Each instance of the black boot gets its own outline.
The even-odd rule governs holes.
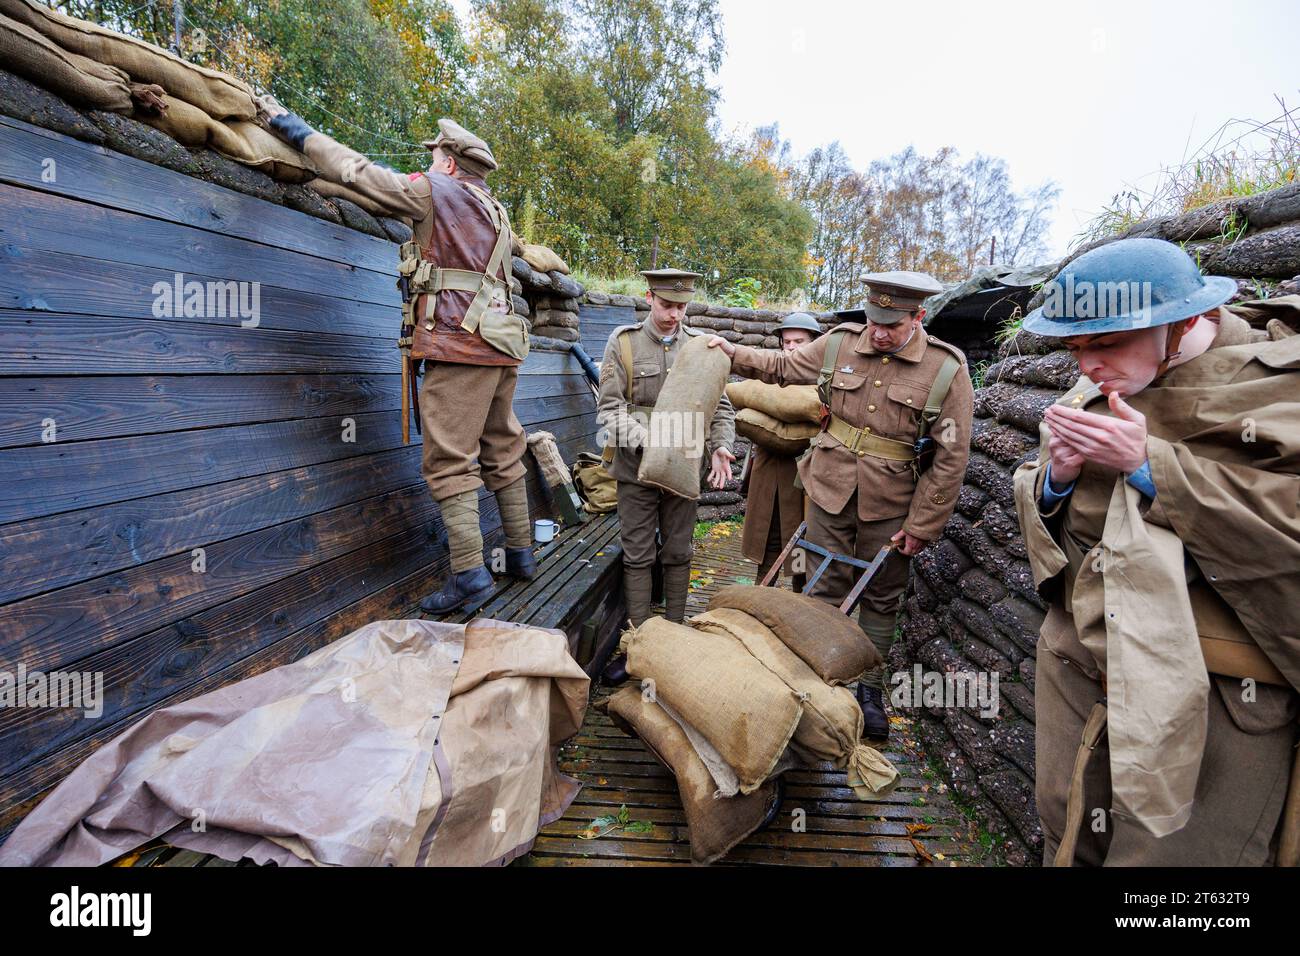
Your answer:
[[[859,704],[864,716],[864,724],[863,737],[886,740],[889,732],[889,722],[883,706],[883,693],[881,689],[859,683],[857,690],[857,696]]]
[[[754,832],[760,831],[770,826],[779,816],[784,796],[784,784],[782,778],[778,777],[775,782],[776,783],[773,801],[759,825]]]
[[[612,686],[622,684],[629,678],[626,655],[620,653],[611,659],[603,671],[602,676],[605,683]]]
[[[421,608],[428,613],[444,613],[486,598],[492,593],[496,583],[484,564],[467,571],[451,574],[440,590],[432,593],[421,600]]]
[[[505,550],[505,573],[519,580],[528,580],[534,577],[537,569],[536,561],[531,547],[514,548],[508,547]]]

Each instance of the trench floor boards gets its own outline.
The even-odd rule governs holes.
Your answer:
[[[829,766],[785,773],[785,797],[779,816],[770,826],[751,835],[715,865],[816,866],[953,866],[972,858],[977,851],[968,823],[929,772],[908,720],[894,716],[886,754],[904,777],[898,788],[881,801],[862,802],[848,789],[844,773]],[[689,835],[673,777],[637,739],[624,734],[594,708],[589,708],[580,734],[560,751],[560,769],[584,782],[583,789],[563,817],[541,831],[530,854],[519,865],[544,866],[690,866]],[[752,583],[757,566],[740,555],[740,523],[719,522],[697,541],[687,615],[704,611],[711,594],[733,583]],[[652,823],[649,832],[617,831],[590,841],[578,836],[598,817],[617,813],[626,806],[629,820]],[[803,810],[801,832],[796,826],[796,810]]]

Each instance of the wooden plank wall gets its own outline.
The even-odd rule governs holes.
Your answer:
[[[384,241],[0,116],[0,670],[102,672],[105,701],[98,719],[69,709],[0,708],[0,835],[8,832],[35,801],[89,753],[156,708],[295,659],[371,620],[403,616],[446,569],[445,533],[420,472],[420,438],[401,444],[394,245]],[[577,363],[568,353],[536,351],[522,367],[515,410],[527,429],[553,431],[567,460],[595,443],[594,402]],[[260,325],[246,329],[232,316],[158,317],[153,284],[188,279],[260,283]],[[495,499],[485,495],[481,511],[488,544],[500,538]],[[552,514],[530,458],[529,490],[536,516]],[[203,549],[206,569],[195,571],[195,549]],[[345,441],[345,418],[355,423],[354,441]]]
[[[585,351],[589,353],[595,363],[600,364],[609,336],[617,327],[641,321],[649,312],[639,312],[633,308],[613,306],[600,306],[583,303],[580,308],[580,341]]]

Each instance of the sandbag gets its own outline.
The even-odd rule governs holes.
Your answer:
[[[681,348],[657,398],[648,426],[648,436],[638,470],[637,481],[689,499],[698,499],[705,447],[712,418],[722,397],[730,369],[730,360],[721,349],[708,348],[708,336],[692,336]]]
[[[708,611],[726,608],[744,611],[767,627],[827,684],[843,684],[855,681],[866,672],[882,665],[880,654],[854,620],[838,611],[836,607],[806,595],[771,587],[733,585],[721,590],[710,599]]]
[[[166,110],[156,115],[140,114],[136,118],[162,131],[186,146],[197,148],[209,147],[224,157],[260,170],[278,181],[293,183],[307,182],[316,176],[316,168],[307,157],[253,122],[237,120],[225,122],[217,120],[198,107],[174,95],[165,97]]]
[[[570,270],[567,264],[559,255],[544,245],[523,243],[520,255],[536,272],[547,273],[555,271],[565,275],[569,274]]]
[[[65,50],[120,69],[134,81],[159,84],[168,93],[196,106],[215,118],[253,120],[257,115],[251,91],[246,84],[227,74],[190,63],[155,45],[58,12],[32,0],[0,0],[0,12],[37,31]]]
[[[798,456],[808,449],[810,441],[820,430],[819,426],[805,422],[791,423],[779,420],[756,409],[750,408],[737,412],[735,420],[736,433],[774,454],[785,457]]]
[[[627,636],[627,670],[632,676],[651,681],[652,694],[666,702],[708,740],[737,775],[741,794],[756,791],[776,768],[803,714],[796,694],[732,638],[709,634],[656,617],[646,621]]]
[[[828,762],[847,772],[848,783],[860,800],[881,798],[894,789],[899,779],[898,772],[883,755],[861,742],[864,718],[854,694],[846,688],[828,685],[767,627],[745,612],[728,608],[720,608],[690,619],[691,627],[709,632],[729,635],[740,642],[758,660],[800,697],[803,714],[792,740],[792,747],[815,762]]]
[[[691,861],[700,864],[712,863],[723,856],[759,826],[777,798],[776,780],[769,780],[752,793],[715,799],[713,779],[687,739],[683,730],[655,701],[646,699],[638,687],[625,686],[609,697],[606,706],[611,720],[626,731],[637,735],[675,777],[686,818],[691,847]]]
[[[726,385],[726,395],[737,410],[754,409],[783,422],[792,423],[806,422],[817,426],[820,421],[821,405],[815,385],[780,386],[753,379],[738,381]]]
[[[584,510],[591,514],[602,514],[614,511],[617,507],[617,482],[606,468],[601,456],[588,452],[580,453],[572,468],[572,472],[576,488],[583,501]]]
[[[133,109],[128,75],[123,71],[65,50],[35,30],[0,14],[0,60],[8,70],[33,82],[75,105],[122,113]]]

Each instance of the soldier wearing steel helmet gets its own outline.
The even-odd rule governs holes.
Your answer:
[[[754,443],[751,448],[746,484],[746,505],[742,536],[742,554],[759,565],[756,580],[762,580],[775,562],[785,544],[795,533],[804,516],[804,493],[797,483],[796,458],[771,451]],[[795,312],[786,316],[776,329],[782,351],[793,351],[821,336],[822,329],[815,317],[806,312]],[[788,559],[785,573],[791,574],[794,589],[802,590],[807,575],[793,570],[793,559]]]
[[[1015,473],[1016,503],[1035,583],[1050,605],[1040,636],[1036,670],[1036,786],[1046,863],[1060,865],[1260,865],[1297,852],[1297,778],[1292,776],[1300,705],[1300,639],[1294,612],[1300,605],[1300,336],[1271,340],[1224,305],[1237,289],[1233,279],[1203,275],[1180,247],[1155,239],[1125,239],[1076,257],[1044,290],[1045,304],[1025,318],[1026,330],[1059,339],[1076,356],[1083,378],[1043,416],[1040,457]]]
[[[859,623],[883,656],[889,653],[911,557],[939,536],[955,506],[968,460],[973,391],[962,352],[924,331],[925,299],[943,289],[934,278],[917,272],[899,271],[864,275],[868,296],[859,308],[836,314],[850,321],[790,353],[736,346],[717,336],[709,342],[732,356],[732,372],[778,384],[819,384],[824,408],[823,427],[797,469],[808,499],[808,539],[835,552],[871,560],[885,544],[894,549],[871,581],[860,604]],[[888,721],[883,704],[883,668],[864,677],[857,690],[868,736],[887,737]],[[836,562],[809,591],[812,596],[838,604],[851,589],[852,568]]]

